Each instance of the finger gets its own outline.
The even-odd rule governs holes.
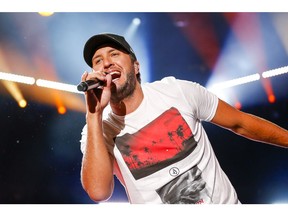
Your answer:
[[[81,81],[83,81],[87,80],[88,72],[86,71],[82,74],[81,79]]]
[[[112,76],[109,74],[108,73],[105,77],[106,81],[106,87],[110,87],[112,80]]]
[[[102,71],[96,71],[92,69],[92,72],[87,74],[89,75],[86,77],[86,80],[91,79],[97,79],[102,81],[106,81],[106,74]]]
[[[95,71],[93,68],[91,74],[97,74],[104,77],[107,75],[107,72],[105,72],[102,70]]]

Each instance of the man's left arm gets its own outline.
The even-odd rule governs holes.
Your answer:
[[[219,100],[218,106],[214,116],[211,122],[217,125],[230,130],[241,136],[257,141],[266,143],[274,145],[281,147],[288,147],[288,131],[285,129],[269,121],[254,115],[249,114],[236,109],[220,99]]]

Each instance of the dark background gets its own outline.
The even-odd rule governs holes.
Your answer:
[[[286,42],[276,28],[281,18],[288,16],[284,13],[56,13],[49,17],[43,17],[36,13],[0,13],[0,71],[30,76],[77,85],[84,70],[89,70],[82,57],[83,44],[91,35],[102,32],[113,32],[125,35],[133,17],[141,18],[141,24],[129,39],[140,62],[143,81],[153,81],[168,76],[195,81],[206,87],[212,79],[226,80],[287,66]],[[20,108],[0,79],[0,129],[1,133],[0,144],[0,204],[80,204],[93,203],[83,190],[80,181],[80,171],[82,156],[80,149],[81,130],[85,123],[85,110],[83,96],[75,93],[64,93],[18,83],[19,88],[28,102],[27,108]],[[288,202],[288,165],[287,149],[250,141],[209,123],[203,123],[223,169],[229,177],[237,192],[241,202],[250,204]],[[267,119],[287,129],[288,125],[288,75],[285,74],[268,79],[276,97],[276,103],[269,103],[264,85],[259,81],[237,87],[226,89],[226,93],[234,93],[242,105],[241,109]],[[116,188],[110,202],[126,202],[127,198],[123,188],[116,179]],[[55,103],[56,96],[67,106],[67,112],[62,115],[58,113]],[[236,101],[228,97],[227,101],[233,105]],[[227,70],[218,70],[220,60],[223,68]],[[280,21],[284,30],[288,25]]]

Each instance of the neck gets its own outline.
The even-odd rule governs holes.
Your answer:
[[[131,95],[128,97],[117,103],[114,103],[110,101],[110,103],[113,113],[120,116],[124,116],[130,113],[131,113],[137,109],[143,100],[144,97],[141,85],[137,85],[135,90],[132,95]]]

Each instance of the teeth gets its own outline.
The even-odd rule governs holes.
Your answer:
[[[116,71],[114,72],[109,73],[112,75],[116,74],[120,74],[120,73]]]
[[[112,81],[113,81],[117,80],[120,76],[120,72],[114,71],[112,72],[110,72],[111,77],[112,75]],[[114,75],[115,75],[116,75],[115,77]],[[114,77],[113,79],[113,75]]]

